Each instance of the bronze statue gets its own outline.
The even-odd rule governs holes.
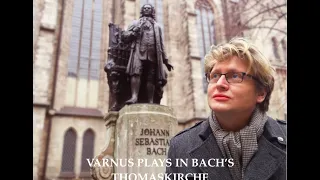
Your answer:
[[[140,88],[147,88],[147,97],[148,103],[154,103],[154,97],[155,87],[158,83],[162,83],[166,80],[165,73],[163,66],[164,63],[169,71],[174,68],[168,63],[168,59],[164,50],[162,34],[161,29],[159,25],[155,20],[155,11],[153,6],[149,4],[144,4],[141,9],[141,15],[139,20],[134,21],[127,31],[124,32],[124,38],[130,40],[134,39],[132,43],[132,49],[129,60],[126,72],[130,76],[131,90],[131,97],[126,103],[128,104],[137,103]],[[144,77],[145,83],[140,83]]]
[[[149,4],[142,5],[140,19],[133,22],[125,32],[113,24],[109,24],[110,31],[109,38],[109,51],[108,62],[104,69],[107,72],[109,85],[113,99],[113,104],[109,110],[120,110],[125,104],[142,103],[155,103],[160,104],[163,92],[163,88],[167,82],[167,74],[163,67],[164,64],[170,72],[174,67],[168,63],[168,60],[163,43],[162,31],[160,26],[155,20],[155,11],[153,6]]]

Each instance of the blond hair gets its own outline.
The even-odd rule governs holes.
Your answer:
[[[249,73],[257,78],[259,82],[256,84],[259,90],[264,89],[266,90],[266,95],[265,99],[262,103],[258,104],[259,109],[263,112],[268,111],[270,97],[274,87],[274,69],[267,58],[259,51],[257,47],[246,39],[241,37],[237,37],[232,39],[228,42],[215,46],[213,45],[208,53],[204,56],[205,62],[205,73],[208,75],[216,63],[226,60],[233,56],[237,56],[240,59],[245,60],[248,64],[248,68],[246,73]]]

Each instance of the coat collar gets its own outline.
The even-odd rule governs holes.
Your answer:
[[[223,156],[219,148],[215,138],[209,125],[208,119],[201,124],[201,129],[198,135],[200,135],[199,136],[203,142],[198,146],[192,150],[189,154],[192,158],[198,159],[198,162],[202,160],[204,160],[207,165],[209,159],[213,159],[211,158],[222,160],[220,159],[224,157]],[[209,180],[217,179],[222,180],[228,180],[232,179],[230,172],[227,166],[227,164],[226,163],[224,167],[209,167],[211,166],[203,167],[199,167],[203,173],[208,173]]]
[[[256,180],[254,179],[265,180],[272,176],[279,167],[285,163],[286,153],[285,151],[278,147],[279,143],[285,146],[286,144],[286,139],[285,135],[275,120],[269,118],[264,128],[263,134],[258,142],[258,146],[260,150],[255,154],[248,166],[245,175],[245,179]],[[202,123],[200,127],[201,129],[198,135],[202,141],[199,145],[189,152],[189,155],[193,158],[197,158],[200,162],[203,158],[207,165],[209,159],[215,158],[222,159],[223,157],[215,138],[209,125],[208,119]],[[225,163],[225,167],[199,167],[203,173],[208,173],[209,180],[217,179],[222,180],[227,180],[232,179],[228,166],[228,163]],[[279,142],[279,137],[281,137],[280,140]]]

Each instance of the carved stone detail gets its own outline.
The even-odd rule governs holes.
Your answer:
[[[105,147],[100,154],[95,157],[93,162],[96,162],[97,159],[102,167],[98,167],[92,166],[90,169],[91,175],[94,180],[112,180],[113,178],[112,173],[114,173],[114,167],[104,166],[103,161],[103,159],[108,159],[109,163],[111,161],[109,160],[114,159],[113,153],[114,155],[115,137],[115,128],[116,120],[118,119],[119,113],[117,112],[112,112],[114,111],[107,113],[107,115],[103,118],[107,121],[105,123],[107,131],[109,134],[110,140],[108,144],[107,143]]]

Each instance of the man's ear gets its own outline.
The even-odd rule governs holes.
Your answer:
[[[265,89],[263,89],[259,91],[257,95],[257,103],[262,103],[264,100],[266,96],[266,94],[267,94]]]

